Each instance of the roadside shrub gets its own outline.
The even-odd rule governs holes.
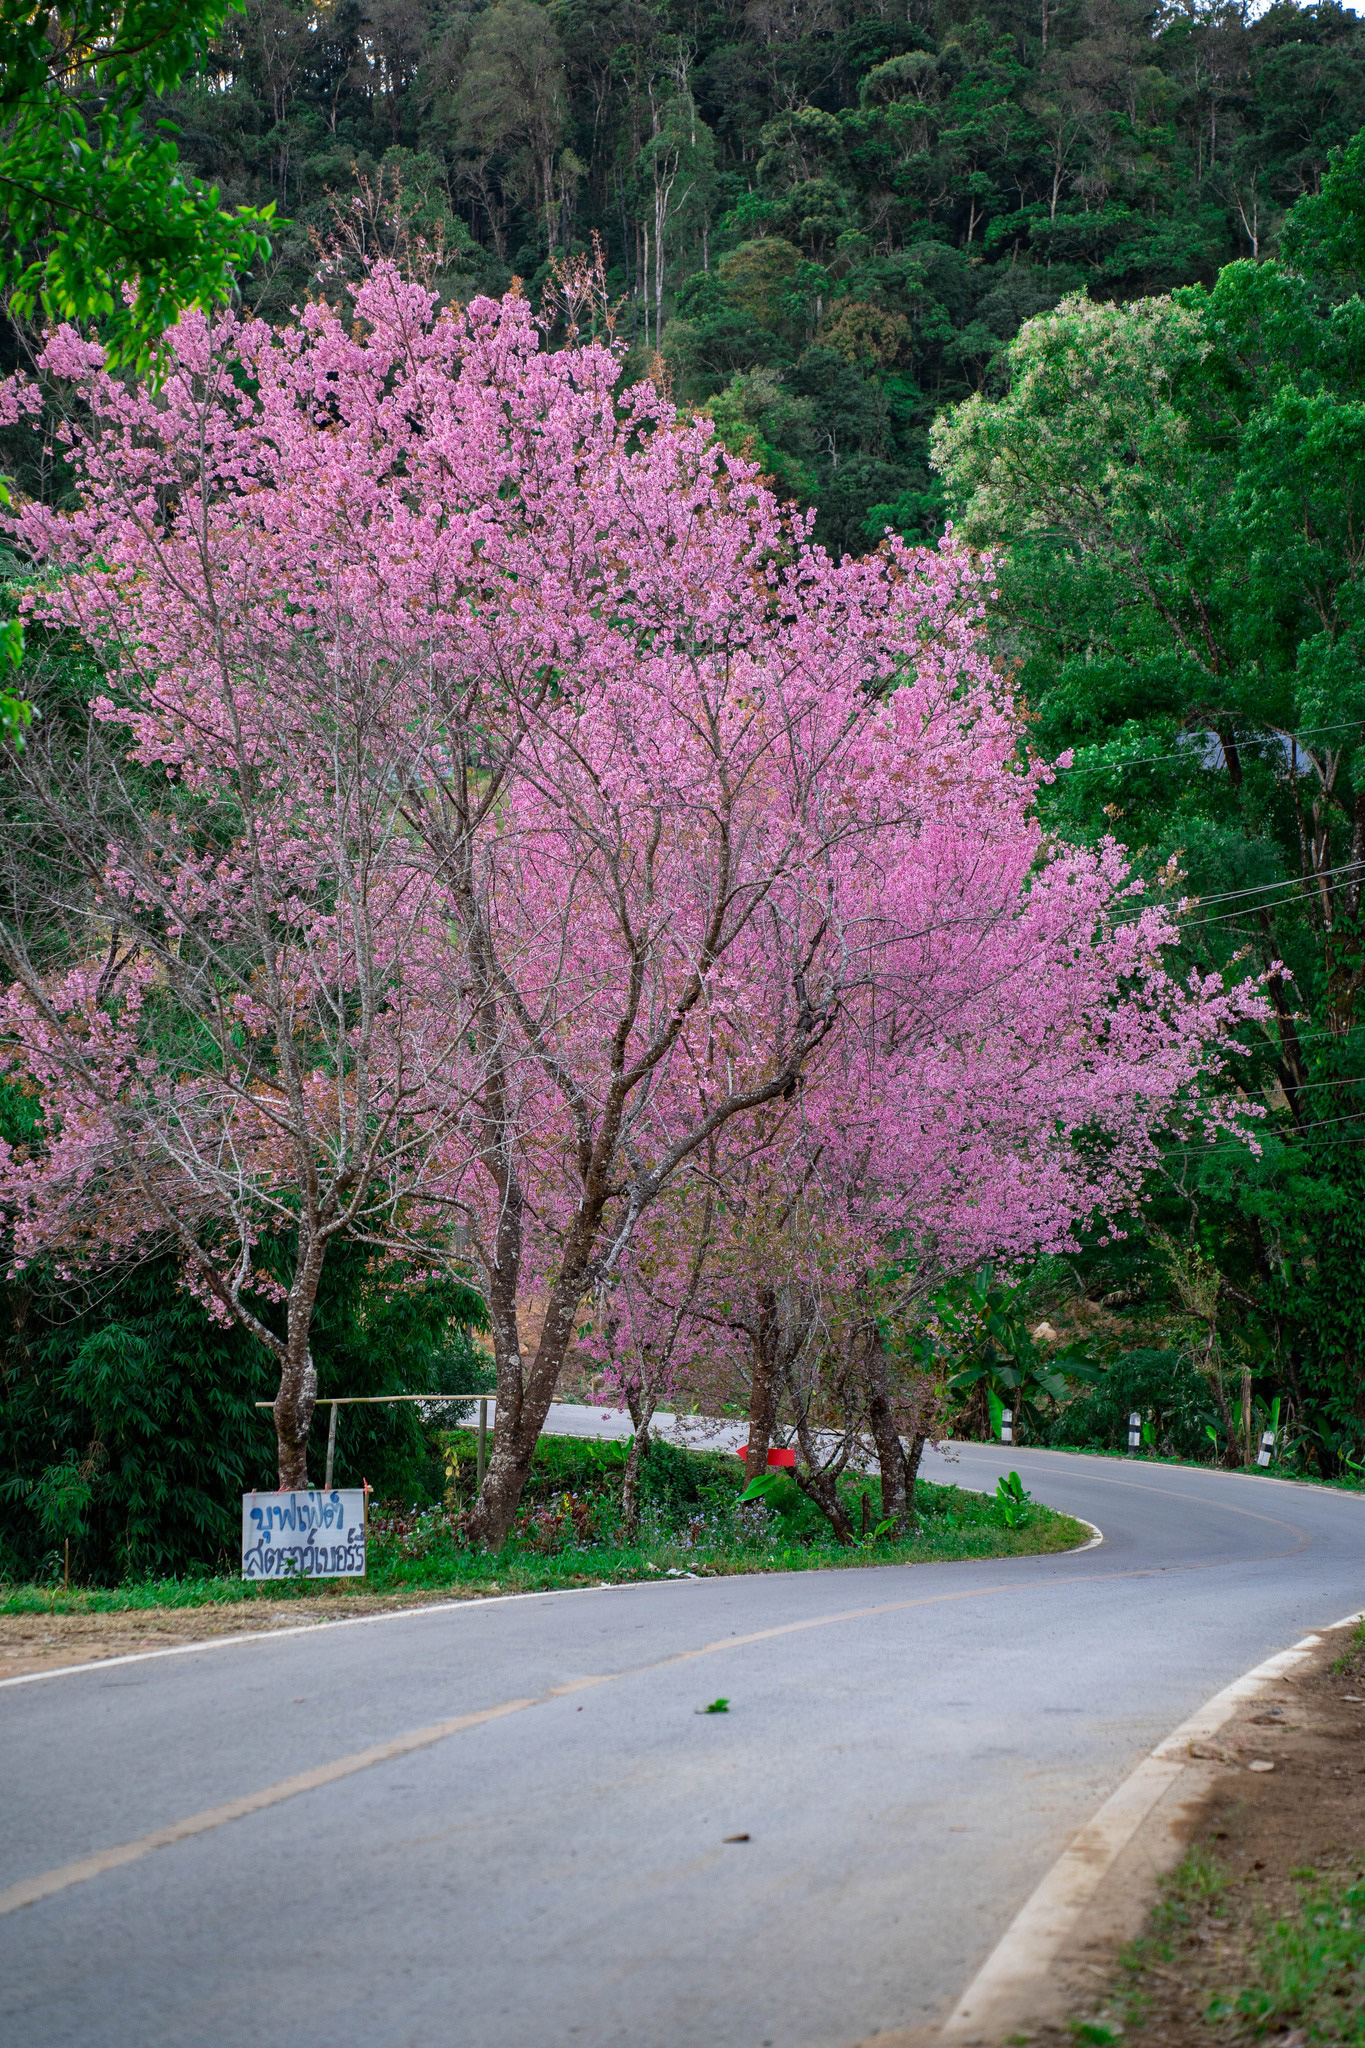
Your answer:
[[[271,1394],[271,1376],[256,1345],[216,1324],[178,1288],[170,1260],[155,1260],[120,1275],[96,1300],[71,1303],[50,1274],[33,1273],[0,1289],[5,1325],[0,1343],[0,1569],[8,1578],[60,1578],[68,1547],[72,1577],[96,1583],[217,1569],[227,1558],[240,1524],[240,1497],[273,1454],[270,1416],[253,1405]]]
[[[546,1555],[557,1554],[569,1548],[586,1548],[596,1540],[600,1532],[600,1501],[565,1491],[554,1500],[523,1509],[514,1524],[513,1541],[534,1554]]]
[[[745,1482],[744,1469],[737,1458],[713,1452],[698,1452],[682,1449],[666,1440],[653,1440],[641,1467],[640,1492],[642,1508],[667,1526],[676,1526],[698,1514],[714,1516],[718,1510],[733,1509]]]
[[[1210,1455],[1206,1427],[1218,1423],[1217,1409],[1206,1381],[1183,1353],[1168,1349],[1136,1349],[1116,1357],[1098,1385],[1083,1392],[1062,1406],[1045,1433],[1044,1441],[1052,1447],[1120,1451],[1128,1448],[1128,1415],[1137,1410],[1151,1427],[1150,1448],[1160,1455],[1199,1460]]]

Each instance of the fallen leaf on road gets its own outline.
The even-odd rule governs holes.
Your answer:
[[[750,1834],[746,1832],[742,1832],[723,1838],[723,1842],[727,1844],[740,1843],[745,1843],[751,1840]]]

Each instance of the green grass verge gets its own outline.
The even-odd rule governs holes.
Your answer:
[[[25,1585],[0,1586],[0,1613],[92,1613],[314,1597],[321,1591],[358,1595],[442,1592],[455,1598],[529,1592],[684,1575],[703,1576],[971,1560],[1064,1551],[1086,1540],[1089,1531],[1071,1518],[1029,1501],[1021,1510],[986,1493],[920,1482],[915,1495],[920,1526],[908,1541],[870,1534],[850,1546],[835,1543],[822,1516],[800,1495],[768,1508],[740,1501],[745,1478],[736,1458],[655,1445],[644,1467],[640,1538],[628,1543],[621,1532],[620,1486],[627,1446],[563,1438],[543,1438],[513,1536],[497,1553],[473,1551],[459,1536],[456,1518],[474,1492],[474,1434],[459,1430],[446,1438],[448,1489],[440,1506],[376,1509],[365,1580],[248,1584],[229,1571],[95,1588]],[[855,1529],[878,1515],[876,1481],[847,1479],[843,1491]]]
[[[1256,2039],[1288,2027],[1302,2030],[1308,2044],[1332,2044],[1332,2048],[1361,2048],[1365,2042],[1365,1881],[1301,1881],[1297,1913],[1268,1925],[1253,1948],[1248,1982],[1233,1996],[1213,2000],[1209,2019],[1239,2021]]]
[[[1297,1901],[1294,1911],[1274,1921],[1265,1916],[1239,1940],[1228,1926],[1227,1950],[1219,1967],[1225,1983],[1208,1997],[1202,2015],[1212,2040],[1246,2044],[1290,2038],[1303,2048],[1365,2048],[1365,1875],[1322,1878],[1314,1870],[1297,1871]],[[1074,2040],[1099,2048],[1144,2032],[1153,1980],[1188,1967],[1191,1932],[1227,1922],[1230,1874],[1206,1847],[1196,1847],[1167,1880],[1147,1934],[1124,1953],[1122,1987],[1108,2016],[1070,2024]]]

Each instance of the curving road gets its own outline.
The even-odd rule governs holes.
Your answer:
[[[322,2040],[343,2048],[839,2048],[942,2016],[1066,1841],[1147,1750],[1218,1687],[1304,1632],[1365,1605],[1365,1500],[1266,1479],[969,1445],[941,1476],[985,1486],[1012,1463],[1036,1495],[1102,1526],[1103,1545],[1069,1557],[660,1584],[443,1607],[0,1685],[0,1891],[50,1893],[0,1916],[0,2035],[10,2048],[286,2048]],[[719,1694],[732,1702],[725,1716],[697,1712]]]

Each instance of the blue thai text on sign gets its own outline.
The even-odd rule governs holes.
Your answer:
[[[243,1498],[242,1535],[242,1576],[249,1580],[362,1576],[365,1571],[365,1504],[363,1488],[246,1494]]]

